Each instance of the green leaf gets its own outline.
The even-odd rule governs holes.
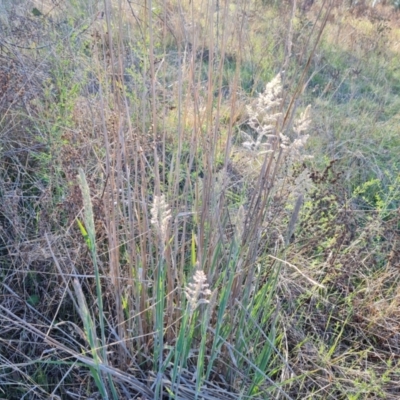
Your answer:
[[[40,17],[44,15],[36,8],[33,8],[32,10],[32,14],[37,17]]]
[[[88,234],[84,226],[81,221],[77,218],[77,223],[81,233],[86,243],[90,250],[92,249],[92,247],[90,239]]]
[[[195,234],[196,233],[192,232],[191,253],[191,258],[192,266],[195,266],[197,260],[196,251],[196,241]]]
[[[34,294],[34,295],[29,296],[27,300],[28,304],[32,306],[35,306],[39,304],[40,299],[38,295]]]

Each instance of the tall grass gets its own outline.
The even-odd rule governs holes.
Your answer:
[[[353,168],[357,142],[331,142],[329,135],[317,136],[328,109],[341,127],[340,95],[350,93],[350,100],[361,98],[362,86],[349,87],[345,77],[331,94],[334,79],[317,61],[327,56],[340,67],[340,57],[324,32],[334,30],[339,10],[331,1],[315,2],[308,11],[295,2],[215,1],[80,2],[34,4],[23,0],[4,7],[8,22],[1,31],[7,68],[1,71],[5,94],[1,99],[1,208],[2,272],[0,389],[6,398],[74,398],[97,396],[104,399],[155,398],[188,399],[357,398],[390,392],[384,382],[394,383],[397,365],[393,358],[385,359],[387,371],[378,362],[376,368],[358,367],[371,355],[368,348],[396,348],[393,340],[387,345],[378,345],[377,325],[385,325],[377,310],[386,303],[394,319],[397,297],[394,283],[390,284],[397,255],[398,220],[394,213],[399,203],[398,179],[388,172],[379,185],[373,174],[384,169],[377,157],[368,170]],[[344,376],[354,376],[360,368],[363,373],[350,386]],[[368,323],[367,310],[375,310],[372,328]],[[362,201],[372,210],[368,215],[357,205]],[[360,265],[359,274],[350,267]]]

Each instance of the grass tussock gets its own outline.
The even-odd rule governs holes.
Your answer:
[[[61,3],[5,0],[0,6],[0,393],[1,399],[398,399],[400,391],[399,336],[400,195],[398,115],[400,81],[398,48],[399,29],[392,17],[394,7],[381,1],[375,8],[365,2],[350,7],[345,1],[232,1],[203,3],[194,1],[115,2],[73,1]]]

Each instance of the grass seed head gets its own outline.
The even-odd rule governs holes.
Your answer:
[[[193,278],[193,283],[188,284],[185,290],[185,294],[189,303],[190,307],[190,312],[193,313],[197,307],[201,304],[205,304],[209,303],[209,297],[211,296],[211,292],[209,288],[209,284],[207,282],[207,278],[202,270],[197,270]]]
[[[154,226],[162,241],[165,244],[167,240],[167,236],[168,222],[171,217],[171,211],[168,204],[166,203],[164,194],[160,196],[156,195],[154,197],[153,205],[151,209],[151,222]]]

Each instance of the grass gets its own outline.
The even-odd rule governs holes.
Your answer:
[[[306,7],[273,1],[202,2],[154,0],[146,3],[74,1],[60,2],[5,1],[0,7],[0,84],[0,397],[7,399],[367,399],[371,398],[398,399],[399,390],[399,234],[398,43],[399,31],[390,5],[348,7],[318,0]]]

